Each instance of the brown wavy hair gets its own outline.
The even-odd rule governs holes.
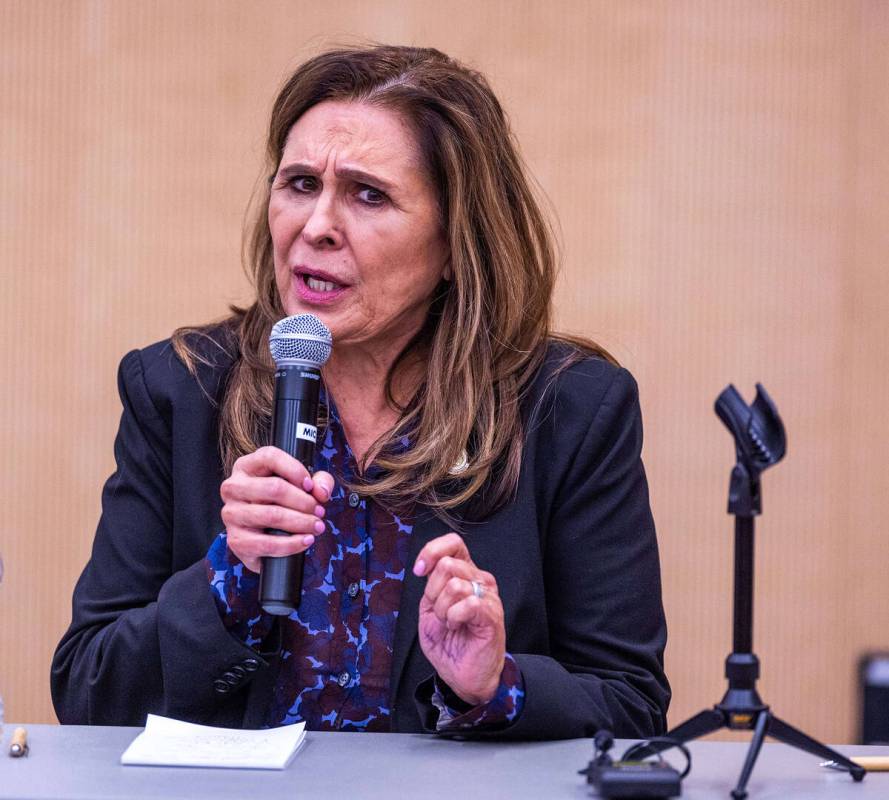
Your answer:
[[[282,89],[272,109],[267,146],[267,175],[276,173],[290,128],[311,107],[326,100],[354,101],[385,107],[398,112],[411,126],[437,193],[442,227],[449,245],[452,280],[440,286],[425,326],[399,356],[387,376],[386,395],[401,414],[396,426],[367,450],[361,470],[372,460],[383,469],[382,478],[361,485],[361,492],[395,507],[418,501],[446,513],[474,498],[489,512],[507,501],[518,483],[524,434],[521,403],[542,363],[551,334],[551,300],[556,268],[554,237],[532,191],[503,109],[483,76],[434,49],[392,46],[336,49],[314,57],[298,68]],[[265,184],[253,197],[252,218],[245,233],[244,262],[256,289],[256,301],[246,309],[235,308],[223,325],[182,328],[173,333],[173,348],[193,372],[206,357],[195,336],[209,337],[236,357],[220,405],[220,453],[227,473],[237,458],[267,443],[275,378],[267,343],[272,324],[285,315],[276,286],[271,235],[266,221],[270,190]],[[392,380],[405,358],[420,351],[427,366],[419,388],[406,406],[396,405]],[[611,358],[590,341],[575,339],[566,363],[592,351]],[[456,478],[451,470],[465,454],[469,466]],[[394,444],[408,434],[412,445],[403,453]]]

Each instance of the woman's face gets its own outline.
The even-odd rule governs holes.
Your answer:
[[[314,313],[331,329],[336,351],[355,344],[379,352],[398,351],[423,325],[434,291],[442,278],[449,278],[448,249],[440,223],[435,190],[422,165],[414,135],[398,113],[387,109],[355,102],[325,101],[309,109],[291,128],[271,190],[268,217],[273,245],[277,287],[286,314]]]

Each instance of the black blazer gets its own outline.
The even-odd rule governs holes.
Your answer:
[[[628,372],[599,359],[586,359],[553,376],[564,346],[553,344],[525,406],[526,437],[520,481],[513,501],[483,521],[460,525],[475,563],[496,577],[504,606],[507,648],[522,670],[526,692],[523,714],[498,738],[577,738],[604,727],[625,738],[663,733],[670,693],[662,667],[666,630],[662,605],[657,546],[641,459],[642,427],[635,382]],[[55,652],[52,668],[52,698],[61,723],[143,725],[148,711],[213,725],[255,727],[262,725],[276,670],[275,636],[257,652],[235,639],[224,628],[211,595],[203,557],[222,528],[219,486],[225,477],[218,452],[218,404],[232,360],[213,347],[206,352],[213,366],[200,366],[197,381],[174,354],[168,341],[126,355],[117,378],[124,410],[115,444],[117,468],[104,487],[102,512],[91,557],[74,590],[72,623]],[[394,644],[390,703],[393,731],[426,731],[436,716],[429,703],[431,667],[417,643],[418,605],[424,582],[407,570]],[[423,544],[450,529],[426,511],[418,515],[412,536],[410,564]],[[218,679],[229,672],[241,681],[233,690],[220,693]]]

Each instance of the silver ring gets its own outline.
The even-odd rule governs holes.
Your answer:
[[[470,582],[472,586],[473,595],[480,600],[484,597],[485,591],[480,582],[475,580],[471,580]]]

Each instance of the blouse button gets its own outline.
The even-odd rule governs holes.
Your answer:
[[[348,503],[350,507],[355,508],[359,505],[360,501],[360,496],[355,492],[351,492],[348,497]]]

